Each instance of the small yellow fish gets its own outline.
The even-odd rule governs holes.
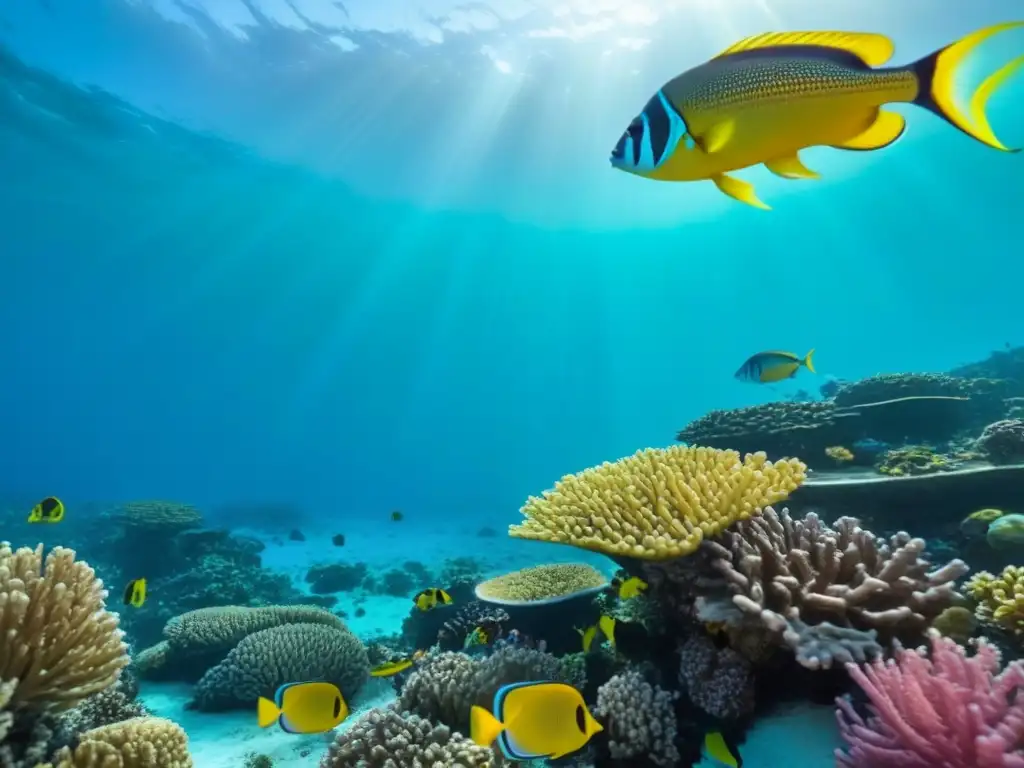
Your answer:
[[[448,593],[442,589],[438,588],[428,588],[418,593],[413,597],[413,601],[417,609],[424,611],[430,610],[440,605],[448,605],[452,603],[452,599]]]
[[[769,209],[757,196],[753,185],[727,173],[763,163],[770,172],[787,179],[819,178],[799,159],[799,151],[816,145],[866,152],[892,145],[905,131],[905,118],[884,106],[905,102],[928,109],[983,145],[1003,151],[1015,151],[1002,144],[989,125],[984,109],[989,98],[1024,62],[1024,55],[1014,59],[983,81],[963,109],[955,97],[955,84],[963,63],[981,43],[1000,32],[1024,26],[1024,20],[990,25],[905,66],[882,67],[893,55],[895,44],[882,34],[834,31],[777,32],[760,34],[741,40],[710,60],[670,80],[650,100],[621,136],[611,153],[611,166],[630,173],[663,181],[711,180],[722,193],[751,206]]]
[[[147,582],[145,578],[139,578],[129,582],[125,588],[123,595],[123,604],[130,605],[136,608],[140,608],[144,603],[146,599],[146,592]]]
[[[510,761],[525,761],[544,758],[554,760],[580,750],[593,735],[603,730],[603,726],[594,719],[577,689],[564,683],[550,682],[522,682],[504,686],[495,693],[492,714],[482,707],[473,706],[471,710],[471,738],[478,745],[488,747],[496,740],[502,752]]]
[[[742,768],[743,764],[742,758],[737,750],[731,749],[720,732],[707,732],[704,741],[704,751],[707,756],[722,765],[732,768]]]
[[[616,619],[603,614],[599,619],[598,623],[583,630],[577,628],[577,632],[581,635],[583,652],[588,654],[594,642],[598,637],[600,633],[609,643],[612,648],[616,647],[615,636]]]
[[[323,733],[334,728],[347,718],[349,709],[339,689],[335,685],[325,682],[302,682],[282,685],[276,692],[274,702],[261,696],[258,700],[258,722],[262,729],[276,722],[288,733],[301,734]]]
[[[27,519],[27,523],[59,523],[64,519],[65,511],[64,505],[58,498],[50,496],[45,498],[33,507]]]
[[[642,591],[647,589],[648,585],[645,581],[635,576],[619,581],[616,585],[618,597],[621,599],[626,600],[639,596]]]
[[[489,645],[491,638],[490,634],[483,626],[478,626],[469,633],[465,639],[464,644],[464,649],[467,649],[478,646],[485,646]]]
[[[400,660],[385,662],[371,669],[370,675],[374,677],[389,677],[400,673],[410,668],[414,665],[414,659],[406,658]]]
[[[390,513],[390,519],[394,522],[399,522],[403,520],[404,516],[402,512],[398,510],[395,510]]]
[[[816,373],[812,359],[815,350],[811,349],[803,359],[790,352],[772,351],[757,353],[748,359],[735,374],[735,378],[744,381],[764,383],[773,383],[794,377],[799,369],[804,366],[812,373]]]
[[[413,661],[418,661],[425,657],[428,653],[424,650],[420,649],[413,653],[412,658]]]

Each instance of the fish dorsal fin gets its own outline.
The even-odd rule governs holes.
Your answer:
[[[720,53],[714,58],[719,58],[745,51],[782,46],[818,46],[839,49],[850,53],[860,58],[867,66],[876,67],[888,62],[894,52],[894,44],[889,38],[882,34],[833,31],[806,31],[804,32],[770,32],[752,36],[739,41]]]

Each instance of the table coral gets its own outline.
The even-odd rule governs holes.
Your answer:
[[[863,667],[848,663],[847,671],[869,698],[871,715],[864,719],[846,698],[837,699],[839,731],[849,748],[836,751],[837,765],[856,768],[1024,768],[1024,665],[1015,661],[1001,671],[999,650],[982,639],[978,642],[976,655],[968,659],[963,648],[934,632],[930,634],[930,658],[924,649],[917,651],[897,647],[893,661],[877,660]]]
[[[734,522],[759,514],[764,507],[787,498],[805,479],[806,466],[796,458],[770,463],[762,452],[741,457],[737,451],[675,446],[665,449],[647,449],[625,458],[561,478],[553,490],[529,499],[521,510],[525,521],[508,529],[511,537],[568,544],[609,555],[651,560],[667,560],[694,552],[705,537],[717,534]]]
[[[565,601],[598,592],[608,587],[608,581],[600,571],[590,565],[577,563],[534,566],[502,575],[476,585],[475,592],[478,599],[501,605],[527,605],[546,604]]]
[[[925,542],[901,531],[886,541],[861,528],[855,518],[842,517],[830,529],[813,512],[794,520],[785,508],[780,514],[769,508],[760,516],[739,523],[715,541],[706,542],[701,550],[707,572],[702,582],[699,612],[701,620],[760,624],[776,634],[796,653],[798,662],[810,668],[829,667],[833,661],[853,661],[879,654],[881,648],[875,640],[878,631],[890,636],[919,636],[934,619],[957,598],[953,583],[969,569],[960,559],[934,570],[925,556]]]

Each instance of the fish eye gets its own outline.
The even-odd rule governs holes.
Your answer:
[[[638,116],[628,126],[626,133],[635,139],[643,135],[643,122]]]
[[[576,722],[581,733],[586,734],[586,724],[585,713],[582,705],[578,705],[576,709]]]

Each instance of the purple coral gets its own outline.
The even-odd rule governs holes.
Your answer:
[[[722,719],[738,718],[751,710],[754,704],[753,681],[749,661],[731,648],[717,649],[710,638],[698,634],[690,638],[680,646],[680,663],[679,676],[692,703],[712,716]]]
[[[962,647],[932,630],[930,660],[924,652],[897,648],[894,661],[876,660],[862,667],[849,663],[846,669],[871,700],[871,716],[864,720],[846,698],[838,699],[837,720],[848,750],[836,752],[837,766],[860,768],[1024,768],[1024,662],[1015,661],[1000,672],[1000,653],[995,647],[980,639],[976,655],[968,659]]]
[[[1007,464],[1019,461],[1024,461],[1024,420],[1018,419],[1004,419],[988,425],[977,440],[975,445],[978,450],[983,453],[995,464]]]

